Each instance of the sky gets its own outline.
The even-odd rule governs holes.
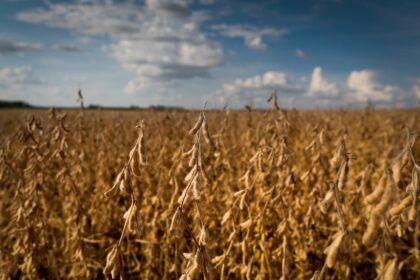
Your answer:
[[[77,106],[77,89],[82,89],[86,104],[106,106],[132,106],[147,107],[152,105],[179,106],[187,108],[201,108],[206,101],[211,108],[241,108],[250,104],[255,108],[269,107],[266,101],[272,90],[277,90],[281,107],[310,109],[365,106],[368,102],[381,107],[411,107],[420,105],[420,0],[318,0],[250,1],[194,0],[75,0],[71,1],[41,0],[0,0],[0,100],[23,100],[35,105],[52,106]]]

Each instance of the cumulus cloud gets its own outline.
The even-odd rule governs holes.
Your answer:
[[[294,83],[293,83],[286,73],[273,71],[269,71],[261,75],[258,75],[244,79],[238,79],[232,84],[223,86],[226,91],[236,91],[246,89],[255,89],[257,90],[262,89],[277,88],[289,92],[295,92],[300,88]]]
[[[243,38],[246,46],[249,48],[263,50],[267,48],[267,44],[263,42],[263,37],[276,38],[281,37],[288,33],[287,29],[282,28],[282,29],[266,27],[262,28],[248,25],[239,25],[241,24],[234,25],[218,24],[211,27],[214,30],[218,31],[221,35],[232,38]]]
[[[369,100],[378,105],[388,105],[407,104],[408,100],[414,96],[420,97],[420,79],[416,80],[412,88],[413,94],[404,94],[400,88],[393,86],[380,84],[377,80],[377,76],[376,72],[370,70],[352,71],[346,79],[332,82],[325,78],[321,67],[318,66],[313,69],[311,77],[309,81],[303,80],[282,72],[269,71],[263,74],[243,79],[237,79],[231,83],[224,84],[222,88],[212,94],[211,99],[220,105],[230,102],[236,105],[243,105],[251,102],[258,107],[267,107],[265,99],[273,89],[278,90],[280,103],[285,107],[289,107],[312,108],[316,107],[323,108],[329,108],[351,104],[355,106],[363,105]]]
[[[24,66],[0,68],[0,87],[6,88],[15,86],[13,85],[19,86],[23,86],[30,85],[28,86],[39,85],[48,85],[48,82],[42,79],[40,79],[34,76],[32,66],[24,65]]]
[[[304,51],[298,48],[299,49],[296,49],[295,53],[296,57],[300,58],[304,58],[306,55]]]
[[[227,83],[223,85],[222,89],[218,90],[212,95],[212,99],[219,104],[224,104],[229,101],[235,104],[244,104],[251,102],[258,106],[262,106],[265,104],[265,100],[268,95],[274,88],[283,94],[296,94],[303,91],[302,87],[290,77],[286,73],[273,71],[268,71],[266,73],[243,79],[237,79],[232,83]]]
[[[19,94],[25,90],[34,86],[42,86],[46,84],[46,83],[38,79],[33,77],[32,71],[32,67],[25,65],[26,66],[10,67],[0,68],[0,97],[9,99]]]
[[[30,80],[29,76],[32,70],[33,69],[29,66],[20,66],[22,67],[8,68],[10,67],[2,68],[0,70],[0,87],[5,88],[9,88],[16,85],[21,85],[26,83]]]
[[[79,2],[71,4],[50,4],[45,8],[39,8],[17,14],[17,19],[25,22],[34,23],[40,23],[52,27],[64,28],[74,30],[85,35],[105,35],[110,34],[124,36],[128,34],[135,33],[138,29],[134,21],[130,21],[130,18],[136,19],[144,14],[131,5],[125,4],[118,5],[94,2],[90,3]]]
[[[36,43],[31,43],[15,41],[10,39],[2,38],[0,38],[0,55],[3,55],[15,53],[23,53],[29,51],[39,51],[43,49],[44,48],[42,44]]]
[[[377,82],[377,72],[370,70],[363,70],[359,71],[352,71],[349,76],[347,80],[347,86],[350,91],[349,94],[349,98],[356,101],[361,102],[373,101],[374,102],[390,102],[401,91],[398,87],[387,85],[383,85]]]
[[[189,11],[188,5],[192,1],[182,0],[147,0],[144,5],[139,5],[134,2],[120,3],[115,3],[111,1],[77,2],[70,4],[50,4],[45,8],[41,8],[18,14],[17,19],[27,22],[44,24],[48,26],[64,28],[75,31],[85,36],[92,36],[107,35],[113,42],[105,49],[119,61],[123,68],[133,73],[135,77],[127,84],[126,91],[131,93],[144,90],[155,83],[161,85],[163,79],[189,79],[197,77],[210,77],[209,70],[223,63],[223,50],[219,43],[208,40],[200,28],[204,16],[199,13]]]
[[[315,67],[312,73],[311,80],[309,85],[308,94],[309,96],[318,97],[316,96],[330,97],[334,97],[338,95],[338,89],[335,83],[330,82],[325,79],[322,74],[322,68],[318,66],[319,67]]]
[[[117,43],[112,45],[111,49],[116,57],[127,69],[132,70],[142,77],[188,78],[199,76],[206,76],[208,68],[219,65],[222,61],[221,58],[223,54],[222,50],[218,48],[218,45],[203,41],[202,43],[198,41],[193,44],[186,42],[177,42],[177,43],[161,41],[133,40],[122,40]]]
[[[69,100],[74,102],[74,91],[69,99],[68,96],[63,95],[63,86],[56,86],[46,81],[37,78],[31,66],[27,65],[21,66],[0,68],[0,98],[8,100],[24,100],[32,104],[38,105],[55,104],[69,104]]]

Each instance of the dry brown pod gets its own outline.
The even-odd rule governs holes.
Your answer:
[[[201,181],[201,177],[200,173],[197,173],[193,180],[192,185],[192,191],[193,199],[196,200],[200,200],[201,192],[201,187],[202,183]]]
[[[383,279],[386,280],[397,280],[398,278],[398,263],[396,258],[389,260],[385,268],[384,274],[383,275]]]
[[[137,212],[137,208],[136,204],[133,201],[129,209],[124,213],[123,217],[125,221],[123,229],[121,233],[120,239],[120,243],[123,240],[132,229],[133,220],[135,216],[136,210]]]
[[[398,185],[401,180],[401,174],[402,170],[407,164],[409,160],[409,157],[408,148],[406,148],[393,160],[392,167],[392,172],[394,181],[395,181]]]
[[[112,279],[115,279],[120,272],[122,266],[121,261],[121,253],[119,248],[116,244],[107,256],[107,260],[106,265],[103,271],[104,274],[111,274]]]
[[[123,171],[121,171],[117,176],[114,183],[113,187],[104,193],[105,196],[110,197],[111,197],[117,194],[122,180],[123,180]]]
[[[411,195],[409,195],[405,197],[399,204],[395,206],[390,209],[389,213],[394,216],[400,215],[405,209],[411,205],[413,200]]]
[[[321,208],[320,208],[322,213],[326,214],[329,206],[333,201],[334,199],[334,191],[329,189],[324,198],[321,202]]]
[[[185,206],[189,205],[189,204],[191,200],[191,187],[190,187],[192,183],[191,183],[186,187],[185,187],[181,194],[181,195],[178,200],[178,204],[184,206],[185,204]]]
[[[383,174],[380,179],[375,189],[365,198],[365,202],[369,204],[373,204],[379,200],[383,194],[386,187],[387,182],[387,178],[386,174]]]
[[[228,221],[232,214],[232,209],[229,209],[223,216],[221,222],[222,225],[226,223]]]
[[[344,243],[343,241],[345,238],[347,234],[344,232],[340,232],[335,238],[333,242],[324,250],[324,254],[328,255],[327,256],[325,263],[326,262],[327,267],[332,268],[334,265],[341,249],[342,244]]]
[[[197,163],[198,159],[198,154],[199,150],[198,145],[199,144],[195,143],[192,149],[191,157],[189,162],[188,165],[190,167],[192,167]]]
[[[181,211],[178,209],[177,209],[172,218],[170,228],[169,230],[171,234],[178,238],[182,238],[185,228],[185,223],[182,217]]]
[[[142,132],[141,134],[138,145],[138,150],[137,150],[139,161],[142,165],[146,165],[147,163],[146,146],[146,145],[143,134]]]
[[[130,170],[134,176],[135,175],[136,177],[140,177],[140,161],[139,156],[136,150],[137,150],[138,144],[136,144],[136,145],[130,152]]]
[[[206,245],[209,242],[210,238],[208,229],[207,225],[203,224],[201,228],[201,230],[199,236],[199,240],[200,244]]]
[[[338,180],[338,184],[337,186],[340,191],[344,189],[347,183],[348,177],[348,170],[349,172],[348,161],[346,160],[344,160],[340,169],[340,172]]]
[[[383,195],[379,203],[375,205],[372,211],[369,219],[367,228],[364,234],[362,239],[363,243],[367,246],[371,246],[374,242],[378,234],[379,229],[382,221],[388,209],[391,205],[395,197],[396,190],[396,186],[391,173],[387,171],[387,184],[384,191]]]
[[[184,179],[185,182],[190,182],[194,177],[197,173],[198,171],[196,166],[194,166],[186,176]]]
[[[331,168],[336,169],[338,169],[340,166],[344,157],[343,158],[344,150],[344,146],[342,141],[341,139],[337,146],[334,154],[330,161]]]
[[[408,215],[408,222],[407,220],[408,229],[413,232],[415,230],[416,226],[417,217],[418,209],[418,198],[416,198],[413,202],[409,210]]]
[[[123,180],[121,180],[120,187],[121,192],[125,192],[129,194],[132,194],[133,190],[132,189],[131,180],[131,176],[128,168],[125,168],[123,172]]]
[[[204,118],[203,114],[201,112],[195,124],[191,130],[189,131],[189,135],[193,135],[196,134],[202,125]]]
[[[214,141],[213,140],[209,133],[207,120],[205,117],[204,120],[202,124],[202,130],[205,141],[211,146],[209,147],[215,147]]]

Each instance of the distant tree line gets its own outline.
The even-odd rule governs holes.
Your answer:
[[[179,111],[182,110],[186,110],[182,107],[170,106],[152,105],[147,108],[145,107],[143,108],[136,105],[132,105],[128,107],[104,107],[100,105],[96,104],[91,104],[86,108],[91,109],[109,109],[130,110],[143,110],[148,109],[157,111],[164,110],[175,110]],[[46,108],[48,107],[40,106],[34,106],[26,102],[22,101],[12,101],[0,100],[0,108]]]
[[[30,108],[34,107],[30,104],[26,102],[20,101],[12,101],[0,100],[0,108]]]

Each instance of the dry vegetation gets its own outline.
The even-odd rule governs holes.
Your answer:
[[[273,97],[273,110],[265,112],[210,111],[202,112],[152,111],[114,111],[4,110],[0,115],[0,279],[101,279],[115,277],[130,279],[418,279],[420,272],[419,220],[420,172],[420,141],[415,142],[415,134],[420,132],[420,110],[345,110],[326,112],[283,111],[276,106],[277,99]]]

